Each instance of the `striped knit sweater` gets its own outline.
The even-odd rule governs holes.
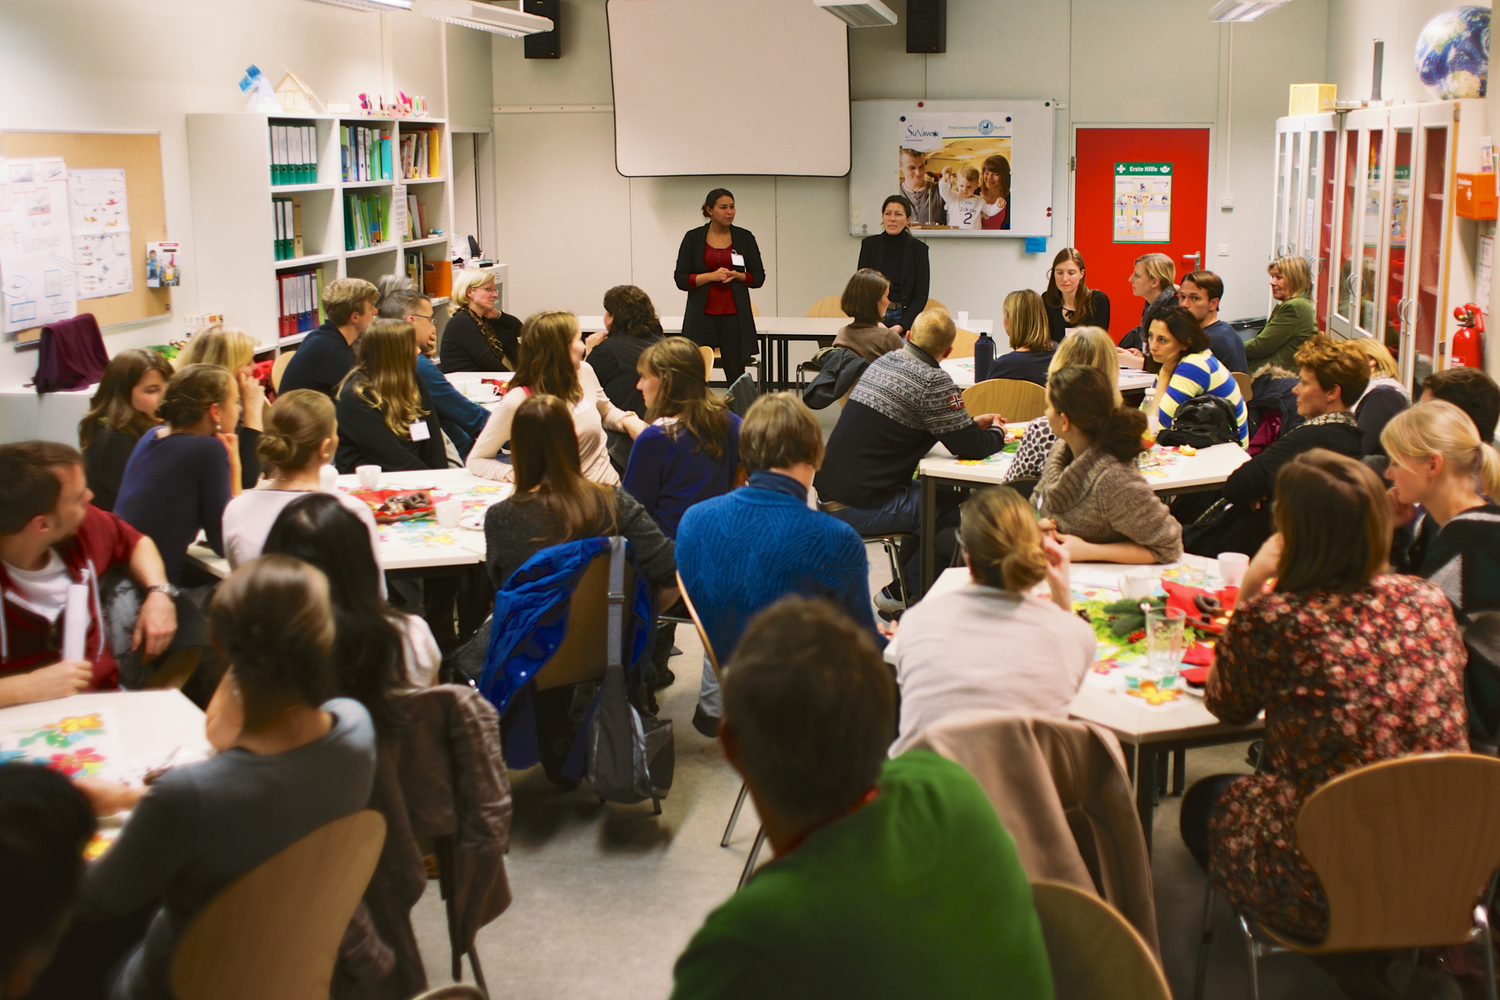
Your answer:
[[[981,429],[964,407],[961,391],[930,354],[909,342],[903,350],[890,352],[870,364],[853,390],[829,440],[825,462],[815,482],[820,498],[862,509],[878,509],[909,486],[918,463],[939,440],[961,459],[981,459],[1004,448],[1003,428]]]

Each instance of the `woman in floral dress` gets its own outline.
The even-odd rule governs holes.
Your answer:
[[[1462,679],[1465,653],[1450,607],[1435,584],[1417,578],[1387,574],[1391,520],[1387,497],[1377,476],[1360,461],[1316,448],[1289,461],[1278,474],[1274,533],[1252,560],[1206,687],[1206,707],[1222,721],[1244,725],[1266,711],[1265,763],[1261,774],[1213,776],[1196,784],[1184,798],[1181,823],[1185,844],[1239,911],[1292,937],[1318,942],[1328,935],[1328,906],[1321,885],[1296,845],[1296,818],[1301,805],[1313,791],[1340,773],[1385,760],[1416,754],[1469,749]]]

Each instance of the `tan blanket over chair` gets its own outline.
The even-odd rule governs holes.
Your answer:
[[[1111,733],[1087,724],[995,711],[957,713],[925,731],[913,747],[930,749],[963,765],[986,791],[1014,842],[1021,862],[1030,880],[1057,880],[1097,893],[1126,915],[1160,959],[1150,862],[1119,745]]]

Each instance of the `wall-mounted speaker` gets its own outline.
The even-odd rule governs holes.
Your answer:
[[[908,0],[906,15],[907,21],[907,35],[906,52],[911,53],[946,53],[946,0]]]
[[[560,0],[522,0],[522,8],[524,12],[550,18],[553,22],[553,31],[527,35],[523,39],[524,57],[528,59],[559,59],[561,54],[560,35]]]

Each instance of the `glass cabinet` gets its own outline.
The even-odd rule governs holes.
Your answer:
[[[1308,259],[1314,278],[1313,296],[1320,328],[1345,337],[1376,337],[1396,358],[1403,382],[1414,389],[1432,371],[1443,367],[1451,327],[1443,317],[1456,304],[1473,300],[1473,266],[1448,267],[1453,247],[1474,242],[1474,225],[1451,214],[1451,177],[1455,167],[1462,102],[1435,102],[1358,110],[1337,115],[1286,118],[1278,122],[1277,220],[1273,225],[1273,254],[1299,253]],[[1473,132],[1483,127],[1483,114],[1471,114]],[[1294,148],[1301,160],[1292,164]]]

